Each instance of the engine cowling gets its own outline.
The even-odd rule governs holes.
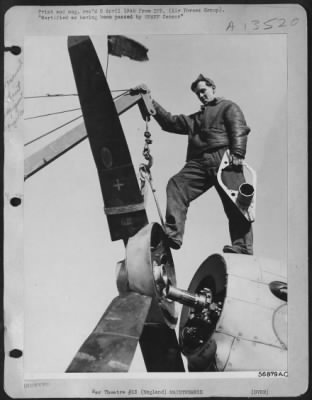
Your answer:
[[[190,371],[201,371],[208,370],[229,371],[268,370],[287,371],[287,291],[286,268],[278,261],[250,256],[234,254],[213,254],[204,261],[195,274],[188,289],[189,292],[203,294],[209,290],[211,299],[207,308],[199,311],[184,305],[182,309],[179,330],[180,343],[182,350],[188,361],[188,367]]]

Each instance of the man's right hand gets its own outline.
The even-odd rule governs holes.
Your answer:
[[[150,89],[149,88],[146,84],[140,84],[136,86],[135,87],[130,89],[130,93],[133,94],[144,93],[142,94],[151,93]]]
[[[236,167],[239,166],[243,165],[244,161],[244,159],[243,158],[238,156],[234,154],[230,154],[230,164]]]

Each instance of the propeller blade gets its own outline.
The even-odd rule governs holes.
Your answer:
[[[126,240],[148,223],[144,202],[138,183],[136,173],[133,166],[129,149],[127,143],[110,90],[95,49],[91,40],[88,36],[68,36],[68,48],[85,124],[94,159],[98,172],[110,234],[113,241],[121,239]]]
[[[133,292],[129,292],[118,296],[112,301],[94,330],[86,340],[81,347],[68,368],[65,372],[128,372],[149,311],[152,298],[148,296],[143,295]]]
[[[148,372],[185,372],[185,370],[181,354],[181,349],[174,329],[172,329],[165,324],[157,323],[146,323],[140,339],[140,344],[146,368]]]

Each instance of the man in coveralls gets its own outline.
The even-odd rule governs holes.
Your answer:
[[[228,176],[227,187],[238,186],[245,181],[243,173],[242,162],[246,154],[247,136],[250,130],[246,123],[244,116],[240,108],[234,102],[215,96],[216,87],[213,80],[200,74],[196,80],[191,84],[191,89],[197,96],[202,103],[201,110],[191,115],[173,115],[165,110],[160,104],[153,100],[154,107],[156,111],[154,117],[163,130],[174,133],[188,135],[188,145],[186,163],[182,170],[172,177],[169,181],[167,187],[166,232],[168,239],[168,243],[171,248],[177,249],[181,247],[184,233],[186,216],[190,202],[194,200],[213,186],[215,187],[222,201],[229,223],[229,228],[232,245],[224,245],[223,252],[253,255],[253,237],[251,223],[244,218],[233,203],[224,192],[217,180],[217,173],[224,153],[228,148],[230,152],[230,166],[231,172]],[[149,91],[146,85],[141,85],[144,90]]]

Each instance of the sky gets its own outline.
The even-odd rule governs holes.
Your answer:
[[[121,241],[111,243],[96,170],[88,142],[86,140],[25,182],[24,232],[25,236],[24,254],[25,260],[25,371],[29,373],[64,372],[83,342],[92,331],[110,302],[118,294],[115,282],[115,264],[124,257],[125,250]],[[173,114],[181,113],[190,114],[199,109],[200,105],[190,88],[191,82],[201,73],[212,78],[216,84],[216,94],[232,100],[240,106],[251,129],[249,137],[246,160],[257,172],[256,220],[254,224],[254,256],[276,259],[286,263],[287,253],[287,50],[286,35],[156,35],[131,36],[148,48],[149,62],[136,62],[127,58],[109,57],[107,80],[111,90],[128,89],[144,82],[150,87],[152,96],[165,108]],[[183,247],[178,251],[173,251],[178,287],[186,289],[201,262],[211,254],[221,252],[224,244],[230,244],[227,222],[218,194],[212,189],[190,204]],[[67,36],[44,37],[26,37],[25,46],[25,97],[59,93],[72,94],[77,93],[67,48]],[[150,124],[153,141],[151,149],[154,160],[152,174],[157,196],[163,213],[166,205],[165,190],[168,179],[184,166],[188,136],[165,133],[153,119]],[[77,95],[53,98],[25,99],[24,121],[25,143],[80,115],[80,110],[36,119],[26,119],[33,116],[80,107]],[[144,160],[142,156],[145,126],[138,109],[130,109],[121,119],[135,168]],[[25,148],[25,157],[80,123],[81,119]],[[107,36],[91,36],[105,72],[107,61]],[[150,193],[147,208],[149,221],[160,222]],[[131,368],[135,371],[145,371],[139,349]]]

